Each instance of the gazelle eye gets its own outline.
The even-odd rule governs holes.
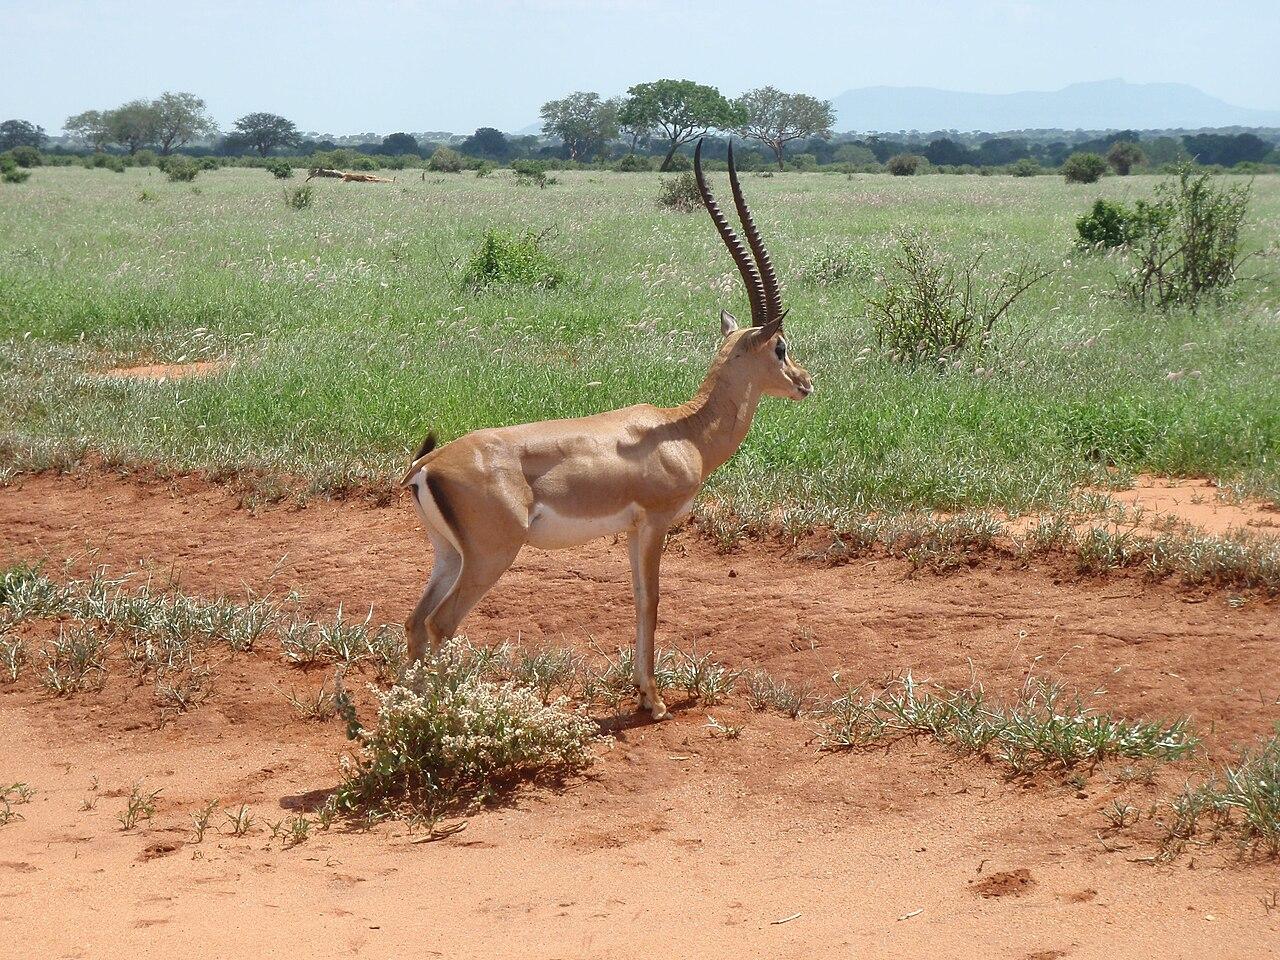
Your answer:
[[[783,339],[779,338],[775,348],[775,353],[779,360],[785,360],[786,356],[786,344]]]

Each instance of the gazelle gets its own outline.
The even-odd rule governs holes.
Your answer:
[[[659,591],[659,564],[669,527],[689,513],[695,496],[708,476],[735,453],[746,436],[762,393],[801,401],[813,391],[810,375],[793,361],[781,332],[784,316],[777,277],[741,191],[730,147],[728,179],[753,259],[721,211],[705,181],[699,143],[693,156],[697,183],[704,204],[742,276],[750,302],[752,326],[742,329],[728,311],[720,311],[722,344],[695,396],[684,404],[666,409],[643,404],[580,418],[478,430],[436,449],[434,433],[427,436],[401,484],[409,489],[435,555],[429,582],[406,624],[410,662],[451,638],[462,620],[510,566],[524,545],[548,549],[572,547],[603,536],[627,532],[636,612],[635,685],[655,721],[667,715],[654,678],[654,637]]]

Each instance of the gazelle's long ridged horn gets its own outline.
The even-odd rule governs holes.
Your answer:
[[[744,233],[753,253],[761,280],[764,293],[766,320],[779,322],[782,315],[782,298],[779,282],[768,253],[742,193],[733,157],[732,141],[728,149],[728,165],[731,188],[736,209],[743,226]]]
[[[753,326],[763,326],[769,318],[765,300],[765,286],[760,274],[742,242],[720,209],[707,185],[701,163],[702,139],[695,148],[694,165],[697,185],[705,207],[736,264],[742,277],[750,302]]]

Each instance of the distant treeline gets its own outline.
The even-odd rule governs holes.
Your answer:
[[[946,131],[864,135],[832,133],[834,115],[830,102],[765,86],[728,100],[716,88],[685,80],[660,80],[633,86],[625,98],[604,99],[592,92],[577,92],[542,105],[542,135],[510,135],[486,126],[467,136],[394,134],[357,143],[301,134],[288,118],[265,112],[245,114],[228,133],[219,132],[198,96],[168,91],[154,100],[136,100],[105,111],[89,110],[66,119],[67,138],[53,143],[41,127],[16,118],[0,124],[0,152],[35,149],[51,162],[84,155],[96,166],[117,165],[94,157],[117,157],[123,165],[180,152],[193,157],[287,159],[298,165],[371,169],[425,165],[440,171],[535,160],[551,166],[616,167],[629,170],[686,168],[695,139],[707,136],[706,157],[723,161],[732,136],[740,169],[833,169],[850,172],[994,172],[1007,169],[1026,174],[1061,168],[1074,153],[1103,156],[1118,174],[1192,161],[1207,166],[1264,170],[1280,166],[1280,130],[1164,131],[1123,130],[1104,133],[1045,130],[993,134]]]

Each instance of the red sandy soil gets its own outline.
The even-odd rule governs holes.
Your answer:
[[[108,378],[148,380],[170,380],[196,376],[208,376],[220,371],[228,365],[223,361],[197,361],[178,364],[153,364],[114,368],[102,372],[101,376]]]
[[[1136,478],[1134,486],[1127,490],[1107,491],[1106,496],[1128,508],[1131,516],[1136,516],[1140,528],[1151,528],[1158,518],[1171,518],[1211,534],[1223,535],[1241,531],[1273,536],[1280,535],[1280,511],[1274,505],[1253,500],[1234,501],[1221,499],[1219,489],[1213,481],[1202,479],[1175,479],[1142,475]]]
[[[337,758],[347,745],[338,725],[301,722],[277,690],[318,688],[322,675],[285,668],[270,650],[217,663],[215,693],[201,708],[161,725],[149,690],[113,673],[102,692],[55,701],[28,679],[0,688],[0,784],[24,780],[38,790],[20,820],[0,828],[0,954],[29,957],[635,957],[675,953],[689,957],[1259,957],[1280,954],[1280,910],[1266,907],[1280,886],[1280,863],[1242,855],[1227,842],[1194,847],[1170,865],[1153,865],[1150,833],[1108,833],[1100,809],[1119,796],[1142,809],[1203,768],[1184,764],[1149,787],[1118,784],[1113,767],[1093,771],[1082,786],[1061,775],[1008,782],[998,768],[910,740],[879,751],[819,754],[810,723],[749,711],[741,699],[710,711],[674,701],[675,718],[660,724],[628,719],[587,776],[472,817],[462,833],[424,844],[395,824],[363,833],[336,828],[286,850],[260,824],[312,807],[337,780]],[[975,674],[996,696],[1014,691],[1030,668],[1091,692],[1112,712],[1145,717],[1192,715],[1219,761],[1280,718],[1280,607],[1257,596],[1234,608],[1222,592],[1187,592],[1133,575],[1081,580],[1051,559],[1026,567],[996,557],[945,576],[915,575],[890,558],[824,568],[766,544],[723,556],[689,532],[674,537],[664,562],[660,643],[714,652],[722,662],[820,681],[837,669],[852,683],[900,671],[961,685]],[[375,619],[400,620],[419,592],[430,559],[410,510],[330,502],[243,510],[234,494],[189,478],[162,480],[90,475],[27,477],[0,491],[0,563],[42,558],[53,575],[106,563],[114,574],[143,569],[175,574],[183,590],[206,595],[296,589],[324,610],[375,608]],[[464,626],[474,640],[616,645],[631,642],[631,608],[625,546],[604,540],[573,552],[527,552]],[[260,825],[244,838],[212,833],[194,844],[189,815],[211,799],[253,807]],[[154,820],[129,832],[115,821],[131,785],[163,790]],[[743,729],[735,740],[707,729],[708,714]]]

